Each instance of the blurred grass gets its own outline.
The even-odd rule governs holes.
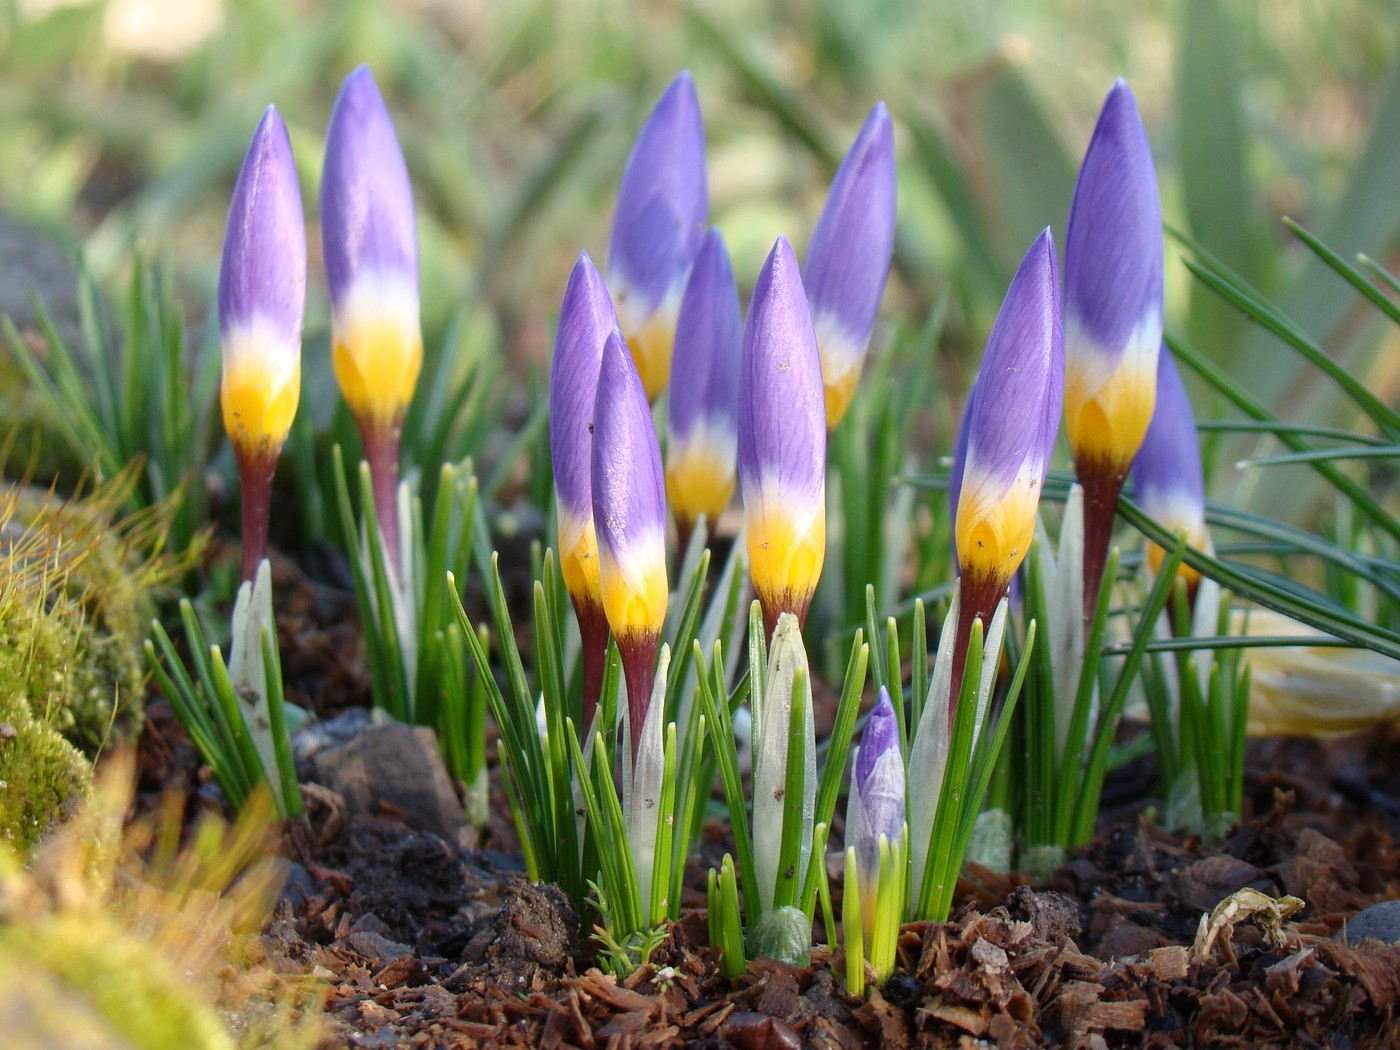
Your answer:
[[[1392,0],[1152,1],[1127,6],[1107,0],[856,4],[819,0],[760,5],[733,0],[452,2],[157,0],[0,0],[0,207],[62,233],[110,283],[120,277],[134,247],[175,255],[196,329],[212,298],[227,197],[250,131],[265,103],[275,101],[290,126],[309,217],[313,217],[326,117],[343,74],[367,61],[390,100],[416,189],[422,236],[425,324],[439,338],[458,309],[515,363],[544,363],[561,288],[580,247],[604,261],[615,187],[633,135],[660,89],[684,66],[694,71],[708,123],[713,218],[729,240],[741,285],[750,284],[774,235],[785,231],[801,252],[835,165],[871,104],[884,97],[898,123],[900,222],[896,267],[884,309],[890,327],[924,316],[937,298],[949,295],[948,326],[935,367],[940,402],[959,399],[1011,271],[1029,239],[1047,223],[1062,233],[1075,171],[1106,88],[1119,73],[1131,81],[1156,151],[1168,219],[1281,302],[1322,340],[1364,367],[1372,329],[1345,325],[1345,298],[1275,221],[1286,210],[1342,249],[1388,259],[1400,246],[1400,198],[1393,181],[1400,131],[1400,79],[1392,77],[1400,29]],[[1194,342],[1239,375],[1269,374],[1266,399],[1289,396],[1296,373],[1264,364],[1278,355],[1168,259],[1169,310],[1188,321]],[[175,59],[142,57],[142,38],[118,31],[141,6],[158,9],[150,39],[178,37],[180,19],[211,10],[219,17],[211,36]],[[314,227],[308,333],[325,327],[326,309]],[[932,444],[947,449],[952,419],[932,424]]]

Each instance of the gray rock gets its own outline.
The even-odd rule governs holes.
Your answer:
[[[343,797],[349,816],[382,816],[391,811],[411,827],[434,833],[453,843],[467,826],[464,811],[442,760],[432,729],[393,723],[366,727],[345,744],[323,747],[310,757],[312,779]]]
[[[1400,944],[1400,900],[1388,900],[1369,906],[1350,919],[1334,937],[1337,942],[1354,946],[1372,938],[1387,944]]]
[[[40,301],[69,345],[75,347],[79,336],[79,316],[77,295],[78,275],[69,253],[61,249],[49,235],[0,211],[0,314],[8,314],[21,332],[37,327],[34,299]]]
[[[364,708],[351,708],[327,720],[308,720],[295,729],[291,736],[291,745],[294,758],[299,763],[308,763],[315,754],[327,748],[347,744],[374,723],[373,714]]]

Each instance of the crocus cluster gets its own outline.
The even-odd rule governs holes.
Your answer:
[[[749,562],[770,637],[783,611],[804,620],[822,568],[825,549],[825,460],[829,402],[839,418],[849,403],[888,271],[893,242],[894,174],[890,120],[882,104],[874,109],[838,173],[812,239],[804,275],[787,240],[779,237],[762,269],[743,325],[733,270],[720,233],[705,229],[708,208],[703,123],[693,81],[683,72],[662,95],[643,126],[625,166],[611,235],[606,286],[585,254],[575,268],[562,304],[551,375],[551,449],[555,475],[561,569],[579,621],[585,672],[585,725],[597,702],[609,629],[620,645],[631,704],[645,704],[666,605],[665,538],[668,503],[683,550],[700,521],[714,525],[738,487],[742,492]],[[666,468],[662,475],[648,405],[670,381]],[[639,726],[645,707],[631,712]]]
[[[607,278],[619,323],[649,398],[655,399],[670,378],[670,436],[667,458],[668,493],[683,545],[702,515],[713,525],[733,492],[736,432],[746,425],[738,417],[740,355],[738,295],[718,231],[703,232],[708,206],[704,159],[704,127],[692,79],[683,72],[661,97],[640,132],[624,170],[611,236]],[[771,354],[810,328],[819,364],[791,385],[800,399],[813,373],[819,377],[825,404],[824,427],[835,427],[849,407],[872,330],[893,252],[895,209],[893,136],[885,105],[876,104],[838,170],[813,232],[803,271],[782,272],[776,295],[786,297],[768,326],[782,321],[792,332],[764,331],[757,353]],[[793,587],[792,611],[805,616],[805,584]],[[765,607],[772,605],[770,628],[779,608],[769,586]],[[760,412],[782,411],[782,401],[757,404]],[[796,320],[794,289],[807,316],[801,325]],[[784,383],[768,387],[765,395],[780,395]],[[766,465],[756,462],[749,465],[772,474]]]
[[[235,609],[229,675],[251,706],[246,719],[262,752],[268,723],[261,638],[271,630],[270,575],[266,563],[272,476],[298,407],[307,261],[305,229],[296,169],[286,128],[271,105],[256,130],[232,194],[219,280],[219,320],[223,361],[220,404],[241,479],[243,526],[242,588]],[[334,368],[363,438],[387,551],[398,551],[395,502],[399,433],[421,362],[418,310],[416,234],[408,175],[384,103],[367,68],[360,67],[346,79],[331,118],[321,192],[323,248],[333,307]],[[389,558],[390,573],[401,576],[400,562]],[[270,751],[262,757],[271,774]]]
[[[1163,324],[1163,241],[1160,204],[1150,147],[1129,86],[1119,78],[1107,96],[1080,170],[1070,208],[1065,251],[1065,420],[1078,479],[1084,491],[1084,617],[1090,618],[1098,596],[1116,505],[1127,474],[1153,416],[1159,350]]]
[[[321,226],[327,278],[331,293],[335,372],[360,429],[374,473],[379,514],[389,550],[397,550],[393,492],[397,473],[399,433],[421,362],[416,231],[408,176],[386,108],[367,66],[348,76],[332,113],[321,190]],[[219,311],[223,357],[222,412],[243,480],[244,580],[251,580],[266,549],[271,475],[295,414],[299,397],[301,335],[306,289],[306,241],[297,177],[287,132],[274,107],[269,107],[256,131],[233,192],[220,272]]]

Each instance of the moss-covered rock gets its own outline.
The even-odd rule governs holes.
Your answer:
[[[145,628],[155,611],[147,591],[153,575],[151,563],[137,554],[115,526],[102,501],[58,503],[46,493],[23,489],[18,494],[5,531],[13,557],[46,559],[46,595],[44,603],[10,611],[0,622],[0,643],[28,648],[27,690],[34,710],[89,756],[104,746],[134,740],[142,723],[145,674],[142,646]]]

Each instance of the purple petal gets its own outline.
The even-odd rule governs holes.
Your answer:
[[[956,522],[966,461],[967,447],[972,415],[972,406],[976,393],[976,380],[975,376],[960,421],[954,444],[949,479],[949,492],[950,520],[953,533],[952,555],[955,565],[958,560],[956,540]]]
[[[711,229],[697,254],[681,305],[675,345],[669,403],[669,424],[672,435],[690,436],[698,425],[718,426],[733,431],[737,426],[739,374],[742,335],[738,292],[726,247],[717,229]]]
[[[873,861],[878,860],[878,840],[882,834],[892,843],[899,839],[905,819],[905,771],[900,747],[898,725],[888,690],[881,687],[877,704],[868,717],[859,748],[853,773],[853,791],[858,794],[861,826],[848,829],[851,843],[857,847],[859,859],[866,871],[875,871]]]
[[[368,67],[360,66],[347,77],[336,100],[328,129],[320,208],[326,274],[333,303],[341,300],[364,273],[401,280],[416,290],[418,285],[418,250],[412,191],[408,173],[387,108]]]
[[[1164,349],[1158,355],[1156,400],[1154,412],[1143,442],[1133,462],[1132,471],[1138,498],[1148,513],[1175,526],[1189,523],[1169,520],[1187,510],[1200,521],[1204,522],[1204,490],[1202,464],[1195,422],[1186,390],[1170,353]]]
[[[231,327],[259,319],[290,345],[300,346],[306,287],[306,256],[305,227],[294,159],[285,127],[274,106],[268,106],[255,132],[233,190],[223,247],[218,300],[221,332],[227,334]]]
[[[820,362],[811,318],[795,255],[786,238],[778,238],[756,281],[743,336],[742,373],[739,407],[739,469],[746,505],[768,476],[776,480],[790,499],[819,499],[823,490],[826,454],[825,403]]]
[[[895,171],[892,125],[883,101],[875,105],[833,179],[828,197],[815,226],[804,263],[803,274],[813,317],[819,326],[830,317],[844,336],[862,352],[872,331],[889,270],[894,242],[895,212]]]
[[[585,519],[592,511],[591,481],[594,408],[604,344],[618,324],[605,284],[586,253],[582,253],[572,272],[561,305],[552,361],[550,384],[550,440],[553,471],[559,502],[577,516]]]
[[[608,280],[624,282],[630,293],[653,309],[684,280],[705,230],[708,207],[703,119],[690,73],[682,72],[660,98],[641,130],[629,156],[621,182],[612,228],[608,261]]]
[[[855,767],[854,778],[857,789],[863,789],[874,769],[878,759],[893,750],[897,752],[900,745],[897,719],[888,690],[882,686],[879,690],[877,703],[868,716],[860,741],[860,750]]]
[[[1066,239],[1065,272],[1065,312],[1067,322],[1093,342],[1100,352],[1115,358],[1134,340],[1134,332],[1145,324],[1156,329],[1137,338],[1154,345],[1160,340],[1163,290],[1163,236],[1159,196],[1150,147],[1129,86],[1120,77],[1109,92],[1081,168],[1071,204]],[[1072,355],[1081,351],[1076,341],[1066,348]]]
[[[1041,479],[1052,454],[1061,415],[1064,381],[1063,340],[1060,311],[1058,269],[1053,241],[1048,227],[1032,244],[1011,283],[991,332],[968,412],[965,477],[974,470],[991,484],[1010,484],[1029,458],[1039,468],[1033,471]]]
[[[605,341],[597,384],[592,453],[592,511],[600,549],[606,548],[619,565],[640,570],[651,567],[637,563],[649,560],[658,547],[663,558],[666,523],[665,489],[659,446],[647,398],[631,356],[619,331],[614,330]],[[660,546],[654,542],[659,535],[662,539]]]

